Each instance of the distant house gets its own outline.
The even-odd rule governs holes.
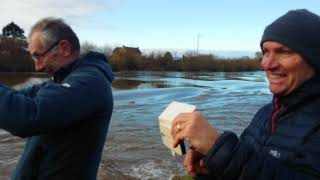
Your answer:
[[[138,47],[137,48],[133,47],[128,47],[124,46],[122,47],[118,47],[114,49],[112,54],[111,59],[116,60],[118,60],[125,57],[128,58],[137,58],[141,57],[142,54]]]

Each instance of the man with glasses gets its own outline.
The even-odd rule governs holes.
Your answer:
[[[113,104],[111,85],[113,78],[112,72],[104,55],[92,51],[80,57],[80,46],[78,38],[72,29],[62,19],[46,18],[36,23],[32,28],[29,35],[29,51],[35,62],[36,71],[47,72],[53,79],[17,92],[0,84],[0,127],[16,136],[27,138],[26,146],[12,179],[19,180],[31,180],[38,179],[48,180],[53,179],[66,180],[73,179],[94,180],[96,177],[112,112]]]

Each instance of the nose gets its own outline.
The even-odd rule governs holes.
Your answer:
[[[41,72],[44,70],[45,66],[44,61],[40,60],[36,60],[38,61],[35,61],[35,67],[36,71]]]
[[[279,65],[279,64],[276,57],[275,58],[274,54],[268,54],[270,55],[265,56],[267,55],[264,55],[261,63],[264,70],[266,71],[276,69]]]

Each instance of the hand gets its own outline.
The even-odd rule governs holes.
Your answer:
[[[186,155],[184,162],[184,165],[187,170],[189,174],[189,175],[194,176],[199,175],[203,175],[208,173],[206,168],[205,167],[203,159],[204,155],[192,149],[190,149]]]
[[[174,141],[174,147],[176,147],[182,140],[186,140],[193,148],[196,151],[206,156],[209,150],[218,138],[220,136],[217,130],[211,127],[207,119],[204,118],[200,112],[196,111],[197,112],[187,113],[182,113],[178,115],[172,123],[171,133]]]

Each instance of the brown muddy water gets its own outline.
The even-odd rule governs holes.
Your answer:
[[[196,105],[198,110],[202,111],[212,125],[216,127],[220,132],[227,130],[234,131],[239,135],[248,124],[256,111],[264,104],[271,100],[271,96],[268,90],[267,82],[263,72],[248,72],[228,73],[220,72],[216,73],[210,72],[197,73],[185,72],[127,72],[125,73],[115,73],[115,80],[113,83],[114,109],[98,175],[98,180],[111,179],[169,179],[174,176],[185,175],[186,173],[182,165],[183,157],[173,157],[162,143],[159,131],[158,116],[171,101],[177,101],[189,103]],[[23,149],[25,140],[15,137],[0,129],[0,180],[8,180],[13,171]],[[1,82],[16,89],[20,89],[41,82],[47,78],[45,75],[28,74],[0,74],[0,82]]]

